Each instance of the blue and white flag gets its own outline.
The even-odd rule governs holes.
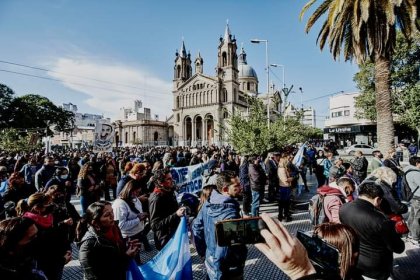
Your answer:
[[[305,142],[304,144],[302,144],[298,151],[293,159],[292,163],[296,166],[299,167],[301,164],[303,159],[305,147],[306,148],[307,146]]]
[[[193,280],[192,268],[192,264],[190,252],[187,225],[186,217],[182,217],[175,234],[172,238],[156,256],[144,265],[138,266],[135,264],[134,260],[131,261],[128,273],[127,274],[127,280],[142,280],[146,279],[161,280]]]

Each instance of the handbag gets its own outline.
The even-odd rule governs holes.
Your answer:
[[[407,224],[404,219],[401,215],[394,214],[390,214],[389,216],[390,220],[394,221],[395,223],[395,229],[397,233],[403,235],[403,234],[407,234],[409,231],[408,225]]]

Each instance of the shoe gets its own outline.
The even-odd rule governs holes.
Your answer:
[[[269,200],[268,200],[264,198],[264,199],[261,200],[261,203],[269,203]]]

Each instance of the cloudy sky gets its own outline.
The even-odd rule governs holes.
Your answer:
[[[132,106],[134,99],[141,99],[144,106],[152,109],[152,114],[158,114],[161,121],[170,116],[172,107],[172,82],[175,53],[181,45],[182,37],[194,60],[199,50],[204,60],[204,72],[208,75],[214,75],[217,58],[218,41],[228,21],[232,33],[247,52],[248,63],[254,67],[259,77],[261,91],[266,91],[265,56],[265,45],[250,44],[251,38],[268,39],[269,63],[280,64],[285,68],[272,68],[270,81],[280,88],[284,69],[286,86],[303,87],[303,96],[298,89],[291,97],[292,104],[300,105],[302,99],[306,107],[316,108],[319,127],[328,111],[328,96],[340,91],[351,92],[356,90],[352,78],[358,66],[342,60],[337,62],[332,59],[328,49],[321,52],[316,44],[318,26],[309,34],[304,33],[304,23],[298,20],[299,11],[307,1],[301,0],[211,0],[204,1],[184,0],[174,1],[118,0],[52,0],[0,0],[0,7],[0,82],[9,86],[19,95],[34,93],[48,97],[57,104],[70,102],[77,105],[81,113],[100,113],[115,120],[119,118],[120,108]]]

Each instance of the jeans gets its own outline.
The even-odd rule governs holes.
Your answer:
[[[407,222],[412,238],[416,240],[420,240],[420,198],[414,197],[411,201],[411,207],[409,216]]]
[[[252,190],[252,195],[251,212],[251,216],[256,217],[259,215],[260,199],[260,193],[261,192]]]

